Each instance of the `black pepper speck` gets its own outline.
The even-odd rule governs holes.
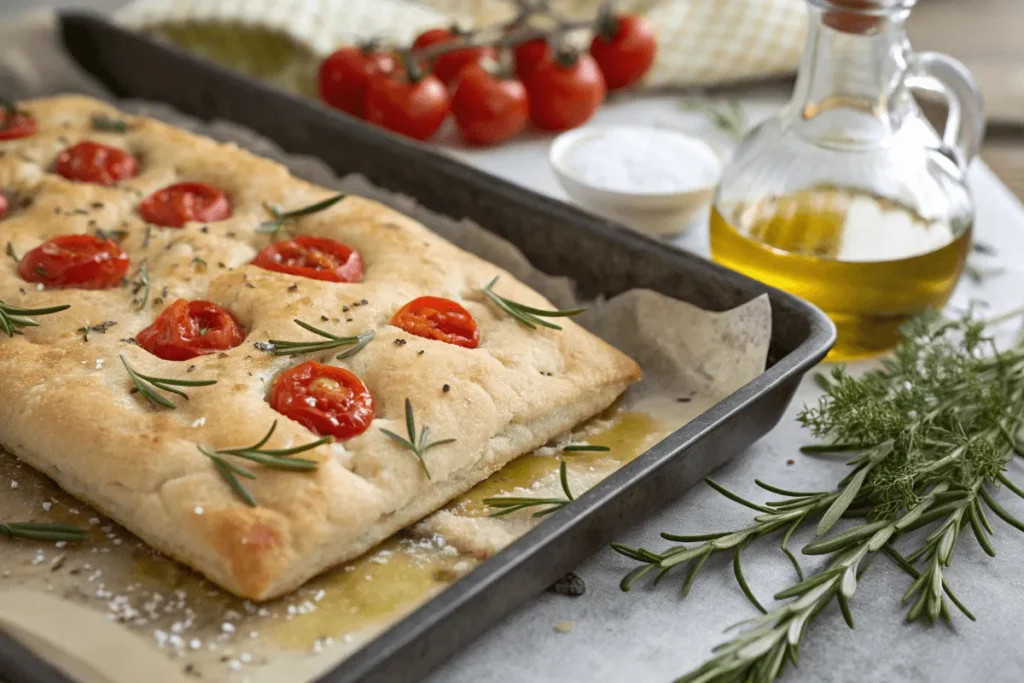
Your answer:
[[[442,388],[442,392],[446,393],[450,392],[451,388],[449,384],[444,384]]]

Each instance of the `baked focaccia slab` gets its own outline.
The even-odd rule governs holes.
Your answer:
[[[6,113],[6,129],[33,124],[0,141],[0,187],[8,198],[0,239],[8,254],[0,266],[0,295],[13,336],[0,329],[0,445],[156,547],[239,596],[260,600],[282,595],[331,566],[352,559],[481,481],[519,455],[531,451],[611,404],[641,374],[635,363],[565,317],[539,317],[562,328],[530,327],[483,291],[488,282],[506,300],[549,312],[554,306],[501,269],[457,248],[420,224],[378,203],[354,196],[275,225],[273,206],[283,212],[316,205],[335,193],[295,178],[274,162],[143,117],[129,116],[90,98],[66,96],[18,103],[21,114]],[[252,265],[271,245],[302,237],[332,239],[356,252],[363,272],[356,282],[329,281]],[[51,253],[66,235],[91,235],[123,252],[86,271],[64,273],[106,287],[88,290],[58,279]],[[200,356],[174,361],[187,334],[168,322],[178,300],[209,302],[227,313],[193,322],[186,350],[208,345]],[[299,365],[348,370],[363,389],[347,385],[333,369],[284,403],[277,394],[284,379],[303,385]],[[277,452],[315,443],[333,427],[302,412],[354,402],[359,415],[326,418],[345,436],[292,455]],[[372,341],[275,356],[289,348],[270,340],[312,343],[330,341],[294,322],[302,321],[332,335]],[[448,299],[458,306],[440,314],[433,308],[393,325],[410,302],[424,296]],[[407,402],[426,442],[443,442],[419,453],[381,430],[408,438]],[[214,451],[257,445],[276,421],[273,435],[259,450],[273,461],[270,465]],[[157,194],[181,182],[219,189],[223,197]],[[203,386],[134,384],[127,368],[144,377],[217,383]],[[67,306],[62,312],[20,316],[10,310]],[[132,163],[81,144],[93,142],[128,154]],[[192,211],[208,219],[160,226]],[[271,260],[292,264],[280,248],[271,246]],[[223,315],[230,316],[237,339],[222,331]],[[298,469],[279,469],[283,458],[306,463]]]

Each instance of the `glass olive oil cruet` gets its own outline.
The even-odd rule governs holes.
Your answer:
[[[903,26],[916,0],[810,0],[810,32],[793,99],[782,113],[755,129],[740,146],[724,174],[714,202],[709,239],[714,260],[808,300],[823,309],[838,327],[838,340],[829,360],[847,360],[875,355],[896,345],[902,322],[928,309],[939,309],[946,303],[963,269],[970,244],[974,205],[965,180],[967,165],[976,154],[983,134],[984,118],[980,96],[967,70],[952,58],[936,53],[913,53]],[[925,89],[944,95],[950,105],[945,131],[940,137],[926,121],[912,97],[912,89]]]

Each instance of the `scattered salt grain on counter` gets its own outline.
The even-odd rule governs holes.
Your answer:
[[[706,145],[680,132],[656,127],[621,126],[595,129],[593,134],[583,136],[566,152],[562,163],[567,173],[584,184],[610,191],[637,194],[658,194],[693,191],[710,187],[716,183],[719,167]]]

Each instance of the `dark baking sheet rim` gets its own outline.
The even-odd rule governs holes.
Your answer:
[[[233,93],[295,114],[341,135],[354,136],[407,158],[462,184],[462,189],[491,199],[505,208],[537,213],[562,227],[676,269],[676,275],[730,284],[731,294],[698,303],[713,309],[735,305],[765,292],[771,297],[773,315],[773,339],[768,370],[584,494],[558,513],[366,644],[363,648],[317,679],[318,683],[397,682],[418,680],[478,637],[483,631],[589,557],[613,537],[674,498],[775,426],[789,403],[803,375],[826,355],[835,339],[835,329],[825,315],[807,303],[700,258],[472,168],[241,75],[149,39],[122,30],[96,14],[68,12],[59,18],[66,47],[81,65],[105,82],[116,95],[162,99],[193,115],[210,118],[210,110],[261,132],[291,151],[311,153],[250,122],[240,109],[222,110]],[[225,86],[220,100],[162,97],[125,76],[137,63],[115,75],[108,58],[122,47],[163,67],[174,66]],[[73,680],[9,636],[0,632],[0,674],[10,676],[8,683],[69,683]],[[430,207],[430,199],[371,177],[374,182],[413,196]],[[540,268],[562,274],[566,261],[538,264]],[[653,289],[672,289],[667,283],[656,282]],[[796,345],[777,341],[795,336]],[[514,241],[507,231],[494,230]]]

